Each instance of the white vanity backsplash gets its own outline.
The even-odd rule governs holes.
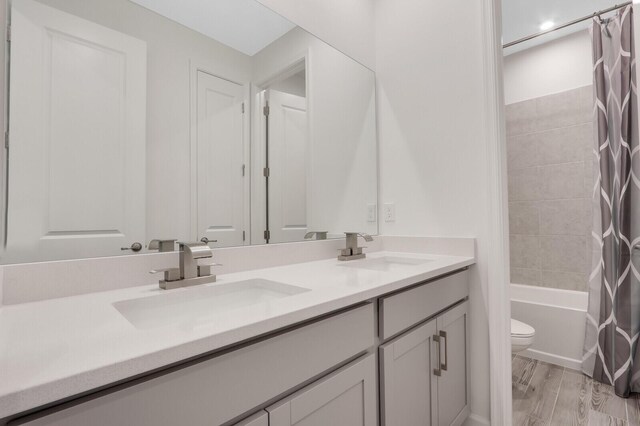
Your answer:
[[[117,289],[151,284],[158,281],[158,276],[148,273],[153,269],[178,265],[178,253],[167,253],[128,255],[122,256],[20,264],[2,266],[0,295],[1,305],[9,305]],[[215,273],[219,275],[331,258],[336,256],[345,243],[344,239],[214,249],[214,260],[222,266],[216,267]],[[475,256],[475,240],[470,238],[407,237],[399,236],[375,236],[373,242],[368,243],[365,252],[369,253],[383,250],[401,252],[425,253],[442,255]]]

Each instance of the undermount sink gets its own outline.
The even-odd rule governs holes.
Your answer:
[[[434,261],[431,259],[417,258],[394,256],[384,256],[382,257],[370,258],[360,259],[362,260],[349,261],[341,263],[342,266],[364,269],[386,271],[399,267],[406,266],[416,266]]]
[[[217,318],[236,309],[264,304],[308,291],[309,289],[268,280],[264,279],[252,279],[225,284],[205,285],[170,291],[160,295],[121,301],[112,304],[134,327],[145,329],[174,325],[196,325],[204,321]]]

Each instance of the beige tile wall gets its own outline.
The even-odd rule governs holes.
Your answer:
[[[509,211],[511,260],[511,282],[514,283],[586,291],[590,267],[591,191],[593,170],[592,151],[592,86],[588,86],[565,92],[507,105],[506,110],[507,132]]]

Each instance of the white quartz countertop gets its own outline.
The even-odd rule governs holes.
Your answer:
[[[387,256],[410,257],[431,260],[424,264],[395,265],[387,270],[356,269],[355,263],[360,261],[340,262],[334,259],[309,262],[218,276],[218,281],[212,285],[221,285],[254,278],[265,279],[305,288],[309,291],[279,299],[233,310],[226,315],[206,317],[196,322],[191,321],[143,329],[136,328],[114,307],[113,303],[144,297],[155,297],[166,293],[155,285],[137,287],[0,307],[0,419],[119,381],[267,333],[401,289],[405,287],[474,264],[474,257],[381,252],[368,254],[367,260]],[[192,289],[186,288],[169,291],[184,292]]]

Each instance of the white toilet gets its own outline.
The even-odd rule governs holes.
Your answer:
[[[535,329],[531,326],[515,319],[511,319],[511,339],[512,353],[517,353],[523,351],[528,348],[533,344],[535,336]]]

